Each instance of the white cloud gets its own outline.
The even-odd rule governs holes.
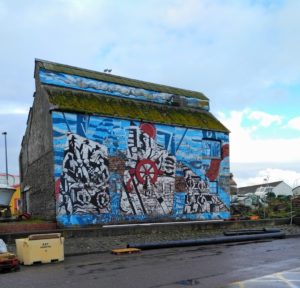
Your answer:
[[[178,0],[124,1],[96,0],[10,1],[0,0],[0,25],[6,29],[0,29],[1,48],[0,63],[0,76],[2,83],[0,94],[1,104],[0,115],[23,115],[27,113],[26,108],[32,105],[34,57],[94,70],[101,71],[105,68],[112,68],[114,74],[204,92],[211,100],[211,109],[221,109],[228,115],[227,111],[247,106],[252,107],[252,111],[234,111],[228,116],[224,115],[224,122],[231,131],[231,160],[247,163],[262,163],[262,161],[299,161],[299,138],[285,140],[278,137],[273,140],[264,140],[253,136],[258,130],[275,124],[280,126],[283,119],[257,111],[264,108],[280,107],[282,111],[287,111],[300,105],[300,97],[289,98],[289,84],[300,85],[299,65],[300,33],[299,17],[300,1],[268,1]],[[290,128],[298,129],[296,118],[289,123]],[[255,125],[246,126],[242,123],[246,121],[253,121]],[[3,104],[5,98],[7,102],[14,101],[13,105]],[[22,116],[22,122],[17,123],[18,128],[25,124]],[[23,131],[18,136],[20,142]]]
[[[238,177],[235,179],[238,185],[238,187],[242,187],[252,185],[256,185],[266,183],[265,180],[268,176],[268,182],[283,181],[293,188],[296,184],[297,180],[299,180],[300,178],[300,172],[297,172],[293,170],[278,169],[268,168],[263,170],[258,170],[252,177],[248,178]]]
[[[95,20],[99,17],[103,17],[102,12],[103,14],[104,6],[105,6],[103,1],[85,0],[86,1],[78,0],[74,0],[65,2],[63,2],[65,5],[65,9],[63,9],[63,13],[73,22],[76,21],[76,22],[84,20],[89,21],[93,21],[93,19]]]
[[[292,119],[288,122],[287,127],[298,130],[300,131],[300,117],[297,117]]]
[[[243,124],[243,120],[247,118],[252,112],[248,109],[240,111],[231,111],[227,117],[224,113],[219,115],[219,118],[231,132],[230,137],[230,157],[233,162],[255,163],[276,162],[282,163],[291,162],[300,162],[300,155],[299,151],[300,143],[300,137],[286,139],[278,137],[271,139],[263,139],[258,137],[252,133],[256,130],[256,126],[247,125]]]
[[[30,110],[26,107],[19,106],[15,106],[11,104],[7,104],[0,107],[0,115],[27,115],[29,111]]]
[[[254,111],[249,114],[248,119],[252,120],[256,120],[260,121],[260,125],[264,127],[267,127],[272,125],[273,124],[281,124],[282,122],[283,117],[278,115],[272,115],[265,112],[259,111]]]
[[[297,179],[300,179],[300,172],[298,163],[300,163],[300,155],[299,151],[300,143],[300,137],[286,139],[278,137],[271,139],[265,139],[258,137],[257,128],[253,123],[245,121],[250,115],[257,115],[254,117],[249,117],[256,120],[266,121],[265,125],[261,124],[260,129],[267,129],[273,123],[282,124],[282,120],[281,116],[274,117],[266,113],[258,111],[252,111],[248,108],[241,111],[231,111],[229,114],[219,113],[219,119],[231,130],[230,139],[230,152],[231,170],[239,187],[264,183],[264,178],[269,175],[269,182],[280,181],[284,181],[292,187]]]

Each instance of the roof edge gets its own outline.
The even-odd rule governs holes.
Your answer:
[[[208,125],[204,123],[201,129],[206,130],[210,130],[218,132],[231,133],[210,111],[189,108],[177,107],[171,107],[154,103],[150,103],[125,99],[121,99],[114,97],[107,97],[106,95],[96,94],[90,92],[76,91],[72,91],[65,89],[50,87],[46,85],[43,88],[51,99],[50,101],[52,106],[49,110],[74,112],[95,115],[111,115],[122,118],[131,119],[144,119],[144,120],[169,125],[174,124],[174,126],[184,126],[199,129],[199,125],[190,125],[193,123],[185,123],[182,125],[178,125],[182,120],[174,121],[174,123],[168,122],[172,120],[166,122],[153,118],[148,113],[156,113],[157,116],[162,113],[173,114],[173,112],[182,115],[181,112],[185,115],[194,115],[199,118],[201,114],[205,117],[209,117],[213,121],[214,125]],[[134,118],[130,113],[132,105],[136,105],[138,109],[147,113],[140,116],[134,114]],[[114,105],[122,107],[121,112],[110,111]],[[99,107],[100,100],[102,104],[101,113],[95,107]],[[109,111],[104,111],[106,106],[108,107]],[[94,104],[89,103],[93,98]],[[177,116],[181,119],[182,116]],[[126,114],[129,117],[125,117]]]
[[[46,60],[35,58],[35,65],[34,74],[36,75],[37,71],[37,67],[52,71],[61,72],[60,70],[64,68],[69,69],[76,71],[78,76],[84,76],[83,74],[87,73],[91,75],[91,79],[107,78],[108,82],[110,78],[112,83],[118,83],[124,86],[124,80],[132,81],[137,85],[133,85],[134,87],[141,88],[145,85],[150,85],[157,89],[154,91],[165,92],[166,89],[178,90],[178,92],[184,92],[182,93],[175,93],[173,94],[184,96],[191,98],[194,97],[200,99],[205,100],[209,102],[209,98],[201,92],[191,90],[172,86],[150,82],[140,80],[116,75],[114,74],[110,74],[89,69],[82,68],[65,64],[63,64]],[[97,78],[93,77],[95,74],[101,76]],[[55,66],[51,69],[47,68],[47,66]],[[188,94],[184,94],[185,91]],[[190,94],[195,94],[193,96]],[[65,72],[66,74],[70,73]]]

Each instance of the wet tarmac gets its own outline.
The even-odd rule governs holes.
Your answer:
[[[293,269],[275,273],[261,277],[256,278],[238,282],[230,284],[231,285],[224,286],[224,288],[299,288],[300,286],[300,267]]]
[[[119,288],[190,288],[199,287],[203,288],[238,287],[265,287],[300,287],[299,283],[291,281],[299,279],[300,253],[300,242],[298,238],[276,240],[252,241],[240,243],[231,243],[215,245],[175,248],[142,251],[138,253],[123,255],[115,255],[108,252],[104,253],[66,257],[64,262],[49,264],[38,264],[30,266],[22,266],[20,272],[0,274],[0,287],[20,287],[20,282],[23,287],[40,288],[66,287],[79,288]],[[284,279],[290,282],[291,286],[274,286]],[[263,286],[257,285],[263,281]]]

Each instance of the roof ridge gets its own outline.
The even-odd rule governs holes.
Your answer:
[[[275,181],[266,183],[258,184],[251,185],[247,186],[239,187],[238,189],[248,188],[253,187],[257,187],[266,186],[277,183],[283,182],[285,181],[281,180],[279,181]]]
[[[35,60],[36,66],[40,63],[39,68],[43,68],[51,71],[51,70],[48,66],[48,69],[45,67],[48,65],[74,70],[79,72],[77,76],[83,76],[82,74],[86,73],[90,74],[95,74],[103,78],[107,78],[106,81],[110,79],[112,83],[116,83],[124,85],[123,81],[128,81],[135,82],[133,86],[139,88],[144,88],[141,86],[145,86],[149,85],[159,90],[153,90],[156,91],[168,93],[167,91],[162,91],[170,89],[179,93],[172,93],[174,94],[189,97],[195,97],[200,99],[209,101],[209,98],[201,92],[183,88],[150,82],[145,81],[132,78],[125,77],[113,74],[110,74],[94,70],[83,68],[78,67],[60,63],[50,61],[36,58]],[[179,92],[185,92],[188,94],[196,94],[194,95],[185,95]],[[97,78],[90,77],[94,79],[99,79]],[[68,75],[70,73],[64,72]],[[115,81],[120,80],[117,82]]]

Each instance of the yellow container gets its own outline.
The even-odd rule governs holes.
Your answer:
[[[27,265],[31,265],[35,263],[48,263],[60,261],[64,261],[64,239],[60,233],[53,233],[49,234],[38,234],[30,235],[28,238],[16,239],[16,253],[19,260],[22,264]]]

